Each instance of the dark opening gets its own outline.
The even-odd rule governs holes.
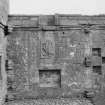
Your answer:
[[[102,57],[102,63],[105,63],[105,57]]]
[[[11,78],[7,77],[7,90],[9,91],[13,91],[13,85],[12,87],[13,84],[13,80],[12,82]]]
[[[6,60],[5,63],[5,68],[7,72],[8,70],[8,60]]]
[[[95,56],[101,56],[101,48],[92,48],[92,55]]]
[[[13,70],[11,64],[8,63],[11,61],[7,60],[5,62],[5,67],[7,72],[11,70]]]
[[[49,69],[47,70],[39,70],[39,75],[40,87],[61,87],[61,70],[55,69],[57,70],[51,69],[53,70]]]
[[[101,75],[102,73],[102,69],[101,71],[102,67],[100,66],[93,66],[93,72],[97,73]]]

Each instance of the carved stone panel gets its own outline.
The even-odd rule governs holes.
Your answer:
[[[52,64],[54,60],[55,54],[55,43],[54,36],[54,32],[50,31],[52,32],[48,31],[46,32],[40,32],[39,41],[40,39],[40,61],[41,65],[46,64]]]
[[[60,70],[39,70],[39,75],[40,81],[39,79],[40,83],[40,87],[60,87],[61,85],[61,77]]]
[[[56,47],[57,46],[59,50],[59,51],[58,55],[59,59],[60,62],[65,61],[65,62],[68,61],[74,63],[81,63],[83,60],[84,55],[85,51],[85,45],[87,44],[86,41],[85,35],[83,35],[83,33],[79,30],[71,30],[69,31],[58,31],[58,39]]]

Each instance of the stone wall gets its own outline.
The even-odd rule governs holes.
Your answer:
[[[7,84],[6,77],[5,66],[6,52],[5,54],[6,46],[6,40],[3,36],[1,37],[0,38],[0,105],[1,105],[1,103],[5,100],[5,96],[7,91],[6,82]],[[4,35],[2,28],[1,30],[0,28],[1,32],[0,30],[0,35]]]
[[[8,0],[0,0],[0,105],[4,102],[6,93],[7,91],[6,83],[7,83],[6,77],[5,66],[6,52],[6,39],[4,33],[5,26],[7,22],[8,16]]]
[[[104,69],[105,63],[104,59],[105,55],[105,28],[104,24],[105,20],[105,16],[81,16],[57,15],[52,16],[9,16],[8,26],[10,24],[13,28],[13,32],[11,32],[7,38],[7,54],[8,66],[7,70],[8,76],[8,97],[13,98],[46,97],[62,97],[70,96],[76,93],[81,93],[86,90],[87,91],[93,91],[97,92],[104,88],[105,84],[104,80],[105,76],[105,71]],[[61,71],[56,75],[53,72],[59,70]],[[40,75],[40,70],[47,72]],[[55,85],[59,83],[61,85]]]

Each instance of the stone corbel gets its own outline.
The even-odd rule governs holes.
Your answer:
[[[88,24],[90,23],[86,24],[80,24],[82,29],[85,34],[89,34],[92,26],[94,25],[92,24]]]
[[[89,34],[90,33],[90,29],[86,28],[84,28],[84,32],[85,34]]]

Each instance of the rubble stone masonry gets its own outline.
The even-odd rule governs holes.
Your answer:
[[[8,1],[6,0],[0,0],[0,105],[5,101],[5,97],[7,90],[6,84],[7,84],[6,76],[5,67],[6,52],[6,39],[4,34],[4,30],[7,22],[8,16]]]
[[[104,27],[105,21],[105,16],[102,15],[98,16],[92,16],[70,15],[63,15],[55,14],[57,15],[37,16],[21,16],[15,15],[17,16],[11,15],[9,16],[8,25],[13,27],[13,31],[7,36],[7,57],[9,69],[7,69],[8,75],[8,97],[15,99],[21,98],[34,97],[34,98],[41,97],[67,97],[73,94],[77,93],[81,93],[85,91],[89,91],[95,93],[96,93],[104,89],[105,85],[104,78],[105,80],[105,69],[104,71],[105,61],[104,59],[105,55],[105,25]]]
[[[16,15],[8,15],[8,0],[0,0],[0,105],[5,101],[12,100],[19,100],[20,104],[24,104],[20,100],[29,99],[39,99],[33,102],[41,104],[45,101],[49,103],[49,99],[44,100],[41,98],[55,98],[56,102],[53,100],[52,104],[57,105],[61,105],[62,102],[70,102],[64,97],[69,97],[73,96],[84,95],[86,99],[86,97],[94,97],[93,100],[97,103],[98,96],[100,96],[100,100],[98,100],[98,104],[103,101],[103,105],[104,105],[104,97],[103,93],[105,92],[105,15],[93,16],[71,15],[54,14],[56,15],[40,15],[36,16]],[[72,100],[74,104],[78,104]],[[65,98],[65,101],[62,99]]]

